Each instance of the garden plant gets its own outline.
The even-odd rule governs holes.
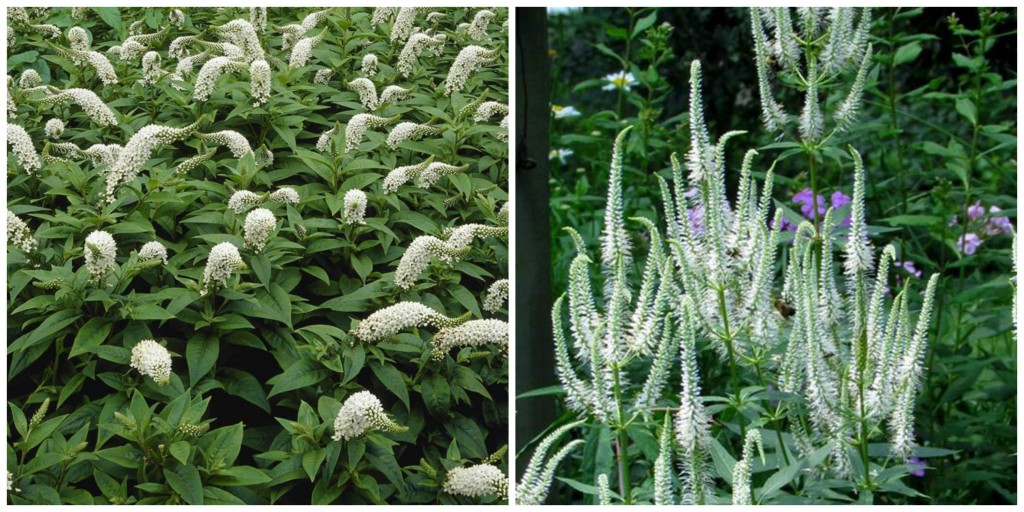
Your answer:
[[[496,503],[507,500],[508,384],[508,99],[507,9],[447,8],[8,8],[7,501],[12,504],[251,504]]]
[[[903,93],[900,88],[920,80],[906,70],[939,36],[905,31],[928,10],[761,8],[725,13],[683,9],[688,17],[739,21],[745,34],[749,86],[735,98],[753,106],[753,115],[717,118],[713,107],[723,103],[696,59],[689,67],[688,112],[670,117],[662,114],[682,87],[667,80],[677,50],[671,43],[678,31],[660,20],[673,10],[627,9],[608,16],[603,36],[591,46],[613,66],[605,77],[582,80],[574,89],[552,86],[552,221],[556,294],[551,340],[559,385],[539,390],[519,390],[521,401],[556,396],[564,413],[546,432],[516,447],[523,471],[517,491],[519,503],[672,504],[1006,503],[1016,501],[1016,352],[1011,275],[1016,161],[1014,80],[988,59],[1011,12],[983,9],[970,13],[975,29],[953,13],[943,19],[949,47],[951,81],[936,79]],[[556,44],[562,31],[586,32],[589,9],[549,16]],[[555,46],[551,69],[569,74],[559,61],[570,48]],[[609,156],[599,142],[614,139]]]

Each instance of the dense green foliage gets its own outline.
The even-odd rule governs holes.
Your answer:
[[[909,281],[920,291],[925,284],[914,271],[941,275],[925,367],[924,384],[914,412],[916,433],[928,466],[921,476],[905,476],[906,488],[872,498],[881,503],[1016,503],[1016,348],[1011,301],[1011,237],[1008,229],[993,228],[1002,218],[1016,219],[1016,72],[1000,50],[1013,48],[1016,10],[874,10],[870,38],[874,51],[866,77],[864,102],[856,124],[816,145],[803,144],[790,134],[769,134],[762,126],[748,11],[728,9],[587,9],[549,16],[552,75],[552,266],[556,296],[566,290],[570,263],[578,250],[562,228],[575,227],[594,254],[604,221],[611,141],[624,126],[634,126],[624,150],[623,200],[626,216],[648,217],[664,227],[660,189],[654,173],[671,180],[669,155],[689,148],[685,66],[694,57],[703,62],[708,125],[717,136],[735,128],[749,131],[727,148],[729,198],[733,198],[743,151],[755,146],[760,154],[753,175],[760,180],[774,159],[774,204],[792,224],[803,220],[797,197],[807,189],[827,199],[834,193],[852,196],[852,169],[846,147],[851,144],[862,154],[867,171],[866,210],[872,244],[877,248],[894,243],[900,263],[893,290]],[[608,430],[584,430],[587,448],[575,455],[577,473],[566,475],[551,501],[598,503],[597,475],[611,471],[615,456]],[[702,388],[713,391],[727,388],[730,376],[726,366],[707,353],[699,363]],[[774,91],[792,113],[798,113],[804,90],[795,81]],[[653,461],[659,440],[653,434],[631,439],[641,460]],[[654,492],[651,463],[634,463],[632,471],[643,492]],[[602,76],[626,70],[636,79],[629,89],[611,87]],[[852,77],[824,100],[828,112],[841,102]],[[736,403],[749,397],[717,396],[727,422]],[[754,488],[763,487],[771,474],[755,464]],[[957,242],[973,232],[981,245],[964,248]],[[798,494],[807,487],[797,479],[785,489]],[[765,406],[776,395],[761,394],[753,406]],[[580,116],[559,116],[559,109],[574,106]],[[633,247],[646,248],[648,237],[633,236]],[[523,445],[518,459],[525,463],[533,445]],[[724,443],[736,459],[741,442]],[[793,237],[783,231],[779,247],[788,247]],[[910,298],[913,310],[921,307],[919,291]],[[641,275],[641,262],[636,262],[632,276]],[[572,151],[562,161],[558,149]]]
[[[8,208],[28,225],[37,247],[8,246],[8,458],[9,503],[272,504],[445,503],[501,501],[503,495],[457,496],[442,490],[450,470],[486,462],[504,468],[508,421],[507,354],[502,346],[459,347],[431,359],[435,327],[410,328],[373,342],[355,338],[357,326],[376,311],[403,301],[418,302],[451,319],[506,318],[504,306],[491,314],[482,307],[490,284],[508,277],[507,213],[508,147],[500,116],[474,121],[474,107],[485,100],[508,104],[507,10],[498,9],[483,23],[484,39],[466,29],[480,9],[415,10],[408,27],[445,35],[442,45],[421,52],[407,78],[395,69],[409,32],[398,38],[395,8],[373,24],[374,9],[268,9],[261,27],[258,8],[188,8],[178,23],[174,9],[31,9],[26,20],[12,20],[8,58],[10,123],[23,127],[43,162],[40,169],[27,168],[18,146],[8,152]],[[180,57],[169,51],[172,41],[184,35],[187,52],[229,53],[247,39],[215,29],[237,19],[254,22],[259,51],[270,67],[270,100],[254,107],[249,62],[219,77],[205,102],[192,96],[201,59],[190,75],[170,75]],[[140,175],[118,186],[110,203],[102,198],[113,163],[82,154],[94,144],[118,144],[122,156],[134,150],[128,141],[148,124],[184,128],[191,130],[145,155]],[[473,238],[453,262],[433,259],[408,289],[395,284],[395,268],[417,236],[447,237],[451,230],[468,224],[488,225],[492,236]],[[387,417],[407,429],[402,432],[371,431],[351,439],[333,440],[335,420],[346,399],[365,389],[380,399]],[[237,191],[251,191],[276,220],[264,247],[251,243],[246,216],[227,205]],[[410,90],[404,99],[370,107],[346,83],[367,75],[362,56],[370,52],[379,57],[373,87],[397,85]],[[132,365],[133,348],[144,339],[154,339],[172,353],[169,383],[162,386]],[[459,167],[424,187],[410,181],[390,192],[382,185],[389,170],[429,159]],[[69,28],[85,29],[92,49],[109,57],[117,76],[117,84],[104,84],[95,69],[69,57]],[[473,44],[497,54],[448,95],[444,82],[461,49]],[[40,100],[70,87],[91,90],[116,114],[116,123],[102,127],[83,105]],[[213,247],[226,242],[238,248],[242,262],[221,287],[213,287],[203,272]],[[103,249],[83,241],[97,229],[111,233],[117,248],[113,270],[92,279],[82,256]],[[389,125],[370,128],[356,146],[346,151],[346,125],[361,112],[387,117]],[[125,41],[139,33],[145,50],[158,52],[155,83],[143,86],[144,69]],[[391,146],[384,141],[398,121],[430,124],[432,133]],[[152,240],[167,246],[168,260],[143,260],[137,250]],[[362,224],[346,195],[355,189],[366,193],[366,212]],[[250,147],[238,152],[238,143],[207,136],[228,130],[241,135]],[[316,36],[308,62],[297,58],[299,38]],[[268,194],[286,186],[298,193],[299,202],[275,200]],[[51,135],[46,123],[55,117],[65,124],[62,134]],[[17,83],[30,69],[37,72],[43,84]],[[31,25],[57,26],[56,39]],[[77,143],[79,150],[57,151],[62,143]]]

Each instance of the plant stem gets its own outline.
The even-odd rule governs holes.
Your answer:
[[[723,340],[726,344],[730,368],[731,379],[731,385],[738,401],[740,400],[740,385],[739,381],[735,354],[726,305],[724,289],[719,287],[717,291],[719,306],[719,312],[723,322],[724,331]],[[742,415],[739,409],[739,405],[737,402],[737,420],[740,430],[741,443],[745,436],[745,427]]]
[[[616,427],[617,433],[618,455],[618,468],[620,484],[620,491],[624,500],[624,504],[628,505],[632,504],[631,489],[631,482],[629,473],[630,469],[630,465],[628,455],[628,435],[626,431],[624,413],[621,398],[620,371],[616,365],[613,369],[613,388],[617,411]]]
[[[813,152],[813,150],[808,150],[809,169],[812,198],[812,221],[816,230],[819,226],[818,215],[818,191],[816,177],[816,164]]]

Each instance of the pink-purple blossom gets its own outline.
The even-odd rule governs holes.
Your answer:
[[[896,261],[894,264],[895,267],[901,268],[909,274],[910,274],[917,278],[922,278],[922,271],[916,268],[916,264],[912,261],[906,260],[908,261]]]
[[[927,467],[927,463],[923,460],[917,457],[910,457],[907,461],[908,465],[915,468],[910,471],[911,475],[918,477],[925,477],[925,470]]]
[[[982,241],[978,235],[974,233],[968,233],[960,237],[957,242],[957,248],[966,255],[972,255],[976,252],[977,248],[981,245]]]

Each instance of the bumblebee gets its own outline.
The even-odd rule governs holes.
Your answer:
[[[789,320],[795,313],[795,308],[790,304],[782,297],[778,297],[773,300],[773,305],[776,310],[784,319]]]

